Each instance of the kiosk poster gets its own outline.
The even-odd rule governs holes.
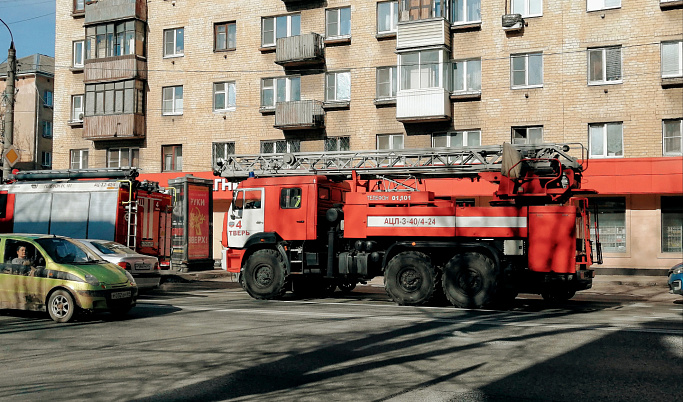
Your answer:
[[[188,187],[188,210],[189,215],[188,230],[188,259],[209,259],[211,235],[209,225],[209,206],[210,188],[203,186],[190,185]]]

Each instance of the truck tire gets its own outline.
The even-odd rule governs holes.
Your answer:
[[[494,263],[488,256],[477,252],[467,252],[455,255],[445,266],[442,278],[442,283],[444,292],[447,298],[454,306],[464,308],[482,308],[492,301],[496,293],[497,279]]]
[[[243,280],[244,288],[251,297],[264,300],[281,298],[285,293],[286,289],[285,266],[282,255],[273,249],[262,249],[253,253],[248,259],[245,265],[243,276]]]
[[[385,289],[388,295],[399,305],[408,305],[413,306],[426,304],[433,298],[436,286],[436,273],[434,268],[431,264],[429,257],[423,253],[412,251],[400,253],[392,258],[388,264],[384,276]]]

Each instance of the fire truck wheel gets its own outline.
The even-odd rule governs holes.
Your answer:
[[[385,289],[388,295],[399,305],[422,305],[428,303],[432,298],[434,294],[436,281],[436,272],[430,261],[428,256],[419,252],[410,251],[400,253],[392,258],[388,264],[384,276]]]
[[[281,255],[276,250],[270,249],[263,249],[255,252],[250,256],[246,263],[244,271],[244,288],[251,297],[258,299],[275,299],[283,296],[286,291],[285,282],[285,266]]]
[[[337,285],[341,292],[347,294],[345,293],[349,293],[356,288],[356,282],[348,281],[341,281]]]
[[[477,252],[466,252],[457,255],[450,259],[444,269],[442,280],[443,289],[447,298],[454,306],[464,308],[481,308],[491,302],[495,292],[497,280],[493,261],[487,256]]]

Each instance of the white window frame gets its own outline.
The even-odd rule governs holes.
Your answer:
[[[593,123],[589,124],[588,140],[589,146],[589,157],[598,159],[620,158],[624,158],[623,130],[623,122],[607,122],[605,123]],[[607,128],[610,125],[619,125],[621,129],[620,131],[621,135],[620,142],[621,140],[621,155],[609,155],[608,151],[608,147]],[[592,134],[593,128],[599,128],[602,127],[601,139],[603,146],[603,150],[601,154],[597,154],[593,152],[593,147]]]
[[[683,77],[683,41],[663,41],[660,46],[660,53],[661,73],[661,77],[664,78]],[[664,44],[669,45],[673,44],[678,46],[678,72],[671,74],[665,74],[664,67]]]
[[[451,143],[453,138],[461,134],[463,140],[462,141],[463,144],[462,147],[472,147],[481,146],[481,132],[480,128],[475,130],[460,130],[443,133],[436,133],[432,134],[432,147],[436,149],[435,141],[437,137],[446,137],[446,147],[450,148],[457,147]],[[470,134],[476,134],[478,138],[478,144],[469,144],[469,140]]]
[[[469,15],[470,10],[468,8],[468,0],[454,0],[449,0],[451,8],[450,13],[450,20],[453,25],[459,25],[475,23],[481,23],[481,0],[477,0],[479,1],[479,18],[475,20],[471,20],[467,19]],[[455,1],[461,1],[461,10],[459,10],[464,19],[460,20],[455,20],[454,16],[455,10]]]
[[[163,57],[166,58],[180,57],[184,56],[184,27],[177,27],[163,30]],[[167,52],[167,43],[172,43],[167,38],[169,34],[173,34],[172,35],[173,52]],[[178,35],[182,36],[182,49],[178,49]]]
[[[419,51],[403,53],[399,54],[399,91],[406,90],[434,88],[443,88],[444,84],[444,51],[437,49],[428,49]],[[425,53],[431,53],[435,51],[438,55],[438,59],[435,63],[429,62],[423,62],[423,57]],[[417,87],[411,78],[409,87],[403,87],[408,83],[406,75],[416,74],[410,70],[417,68]],[[410,62],[406,62],[405,57],[417,55],[417,63]],[[436,71],[429,70],[436,65]],[[422,82],[424,77],[427,82]],[[436,82],[431,82],[434,77]]]
[[[376,11],[377,15],[377,34],[397,33],[398,15],[398,1],[383,1],[377,3],[377,7]],[[381,23],[380,22],[381,18],[387,18],[380,14],[380,5],[384,6],[387,5],[389,6],[389,30],[380,30]]]
[[[296,13],[294,14],[266,17],[262,17],[261,34],[261,43],[262,47],[275,47],[278,37],[277,33],[278,21],[283,21],[286,25],[286,34],[284,37],[298,36],[301,32],[301,13]],[[266,21],[273,20],[273,31],[268,31],[265,30]],[[266,32],[272,32],[272,41],[271,43],[270,38],[266,39]],[[298,20],[299,27],[293,27],[293,20]]]
[[[510,56],[510,77],[511,89],[515,89],[538,88],[543,87],[543,52],[535,52],[533,53],[519,54],[515,54]],[[536,84],[529,84],[529,56],[540,55],[541,64],[540,73],[540,83]],[[524,58],[525,68],[524,66],[525,78],[525,84],[514,84],[514,72],[523,70],[514,70],[514,58]]]
[[[52,167],[52,161],[51,152],[47,151],[42,151],[41,154],[41,167],[48,168]]]
[[[610,47],[594,48],[587,49],[587,69],[588,67],[587,75],[588,85],[602,85],[623,84],[623,55],[621,46],[608,46]],[[607,80],[607,51],[619,49],[619,78],[614,80]],[[600,79],[591,81],[591,58],[593,54],[600,54],[602,70]]]
[[[521,126],[519,127],[512,127],[511,134],[511,144],[543,144],[543,137],[544,133],[543,126]],[[540,139],[530,142],[530,135],[531,130],[540,130]],[[524,136],[521,138],[515,138],[515,130],[524,130]]]
[[[345,102],[351,100],[351,75],[350,71],[339,71],[335,72],[330,72],[326,74],[325,83],[325,102]],[[340,93],[340,86],[339,84],[341,75],[347,77],[348,85],[348,94],[346,97],[344,93]],[[333,88],[334,98],[330,98],[330,89]]]
[[[664,119],[662,122],[662,151],[664,156],[679,156],[683,155],[683,118],[679,119]],[[666,123],[674,123],[678,121],[679,128],[678,132],[678,136],[674,135],[673,137],[666,137]],[[679,151],[668,151],[666,145],[668,139],[676,140],[678,138],[679,147]]]
[[[183,115],[184,89],[182,85],[162,87],[162,115]],[[167,102],[171,102],[172,107],[169,111],[164,107]],[[179,98],[177,95],[177,90],[179,87],[181,91]],[[170,98],[166,95],[171,94]]]
[[[265,155],[266,154],[278,154],[281,152],[277,152],[278,143],[284,143],[286,149],[285,149],[284,153],[300,152],[300,140],[263,140],[260,144],[260,153]],[[273,148],[273,152],[264,152],[264,144],[272,143]]]
[[[107,168],[123,168],[138,167],[140,163],[140,148],[134,147],[127,148],[111,148],[107,149]],[[129,165],[122,165],[121,163],[122,158],[121,157],[123,153],[127,153]],[[113,163],[112,155],[116,150],[117,158],[116,163]],[[130,162],[137,158],[137,165],[135,165]]]
[[[218,82],[213,84],[213,111],[216,112],[236,111],[236,86],[235,81],[227,81],[225,82]],[[224,103],[222,108],[217,107],[217,103],[216,101],[217,95],[223,94]],[[219,86],[222,86],[222,89],[219,89]]]
[[[72,68],[84,68],[85,52],[85,40],[72,41]],[[80,46],[80,53],[77,49],[78,46]]]
[[[403,134],[378,134],[376,137],[376,150],[398,150],[405,149],[405,140]],[[380,138],[387,138],[389,142],[389,148],[380,148]],[[395,140],[400,138],[401,142],[400,147],[395,147]]]
[[[88,149],[70,149],[70,169],[88,169]]]
[[[539,17],[543,15],[543,0],[511,0],[511,14],[521,14],[523,18],[535,17]],[[532,2],[540,2],[540,12],[532,14],[530,12]],[[517,9],[516,4],[522,1],[523,5],[521,10]]]
[[[345,7],[325,9],[325,26],[326,38],[330,39],[333,38],[347,38],[351,37],[351,9],[350,5]],[[342,27],[343,23],[342,18],[342,10],[348,10],[348,33],[342,32]],[[330,16],[334,16],[332,15],[336,16],[336,28],[335,32],[331,31],[331,21]]]
[[[285,86],[285,99],[280,101],[288,102],[291,101],[299,101],[301,98],[301,81],[299,76],[289,76],[285,77],[277,77],[261,78],[261,108],[270,109],[274,109],[278,100],[277,94],[278,84],[279,80],[284,80]],[[273,90],[273,100],[272,104],[265,104],[264,91],[268,89]],[[298,82],[299,94],[298,98],[293,96],[293,92],[294,85],[292,85],[294,81]],[[266,80],[272,80],[272,86],[265,86]]]
[[[222,149],[223,159],[229,155],[235,154],[235,141],[224,141],[222,142],[216,142],[212,143],[212,163],[215,167],[219,159],[217,156],[218,152],[217,151],[218,149]]]
[[[453,60],[451,71],[452,75],[451,79],[452,83],[452,92],[456,94],[476,94],[481,93],[481,58],[474,58],[476,59]],[[469,88],[469,81],[468,76],[471,72],[470,71],[470,67],[475,61],[479,61],[479,88],[474,88],[476,89]],[[461,64],[464,68],[462,72],[463,76],[463,80],[462,81],[466,88],[460,89],[455,88],[456,79],[455,78],[456,71],[455,70],[455,65]]]
[[[77,95],[72,95],[71,100],[71,118],[70,122],[83,122],[83,118],[85,111],[84,96],[82,93]],[[76,108],[75,104],[75,100],[80,98],[80,108]]]
[[[398,88],[398,71],[397,66],[387,66],[383,67],[376,67],[376,99],[395,99],[397,94]],[[384,81],[380,82],[380,72],[388,69],[389,71],[389,82]],[[389,85],[389,95],[380,94],[380,89],[379,91],[380,84]]]
[[[587,12],[602,10],[613,9],[621,8],[621,0],[586,0],[586,8]],[[618,5],[613,5],[608,3],[612,3],[617,1]]]

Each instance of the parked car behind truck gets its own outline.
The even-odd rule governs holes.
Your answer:
[[[117,265],[131,273],[137,284],[139,289],[152,289],[159,286],[161,277],[159,263],[156,257],[141,254],[119,243],[103,240],[83,239],[79,239],[80,242],[102,259]]]

